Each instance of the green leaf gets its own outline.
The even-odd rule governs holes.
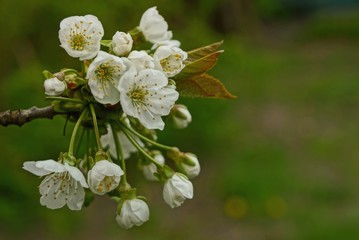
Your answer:
[[[106,47],[111,47],[112,40],[101,40],[101,45],[105,46]]]
[[[47,70],[45,70],[42,72],[46,79],[49,79],[54,77],[54,75],[50,72]]]
[[[204,57],[208,55],[213,53],[218,50],[221,45],[223,44],[223,40],[219,42],[218,42],[202,47],[192,50],[188,52],[188,56],[185,62],[187,64],[196,60]]]
[[[181,96],[197,98],[220,98],[233,99],[237,96],[232,95],[219,80],[208,74],[204,73],[205,74],[197,75],[187,79],[183,79],[176,82],[176,88],[179,92]]]
[[[219,51],[214,52],[196,60],[187,64],[180,73],[173,77],[173,78],[176,82],[183,79],[189,78],[195,75],[199,75],[204,73],[211,69],[217,62],[218,57],[222,52],[223,54],[223,50],[219,50]]]

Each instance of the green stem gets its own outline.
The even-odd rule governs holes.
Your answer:
[[[76,155],[78,155],[80,150],[82,140],[83,140],[85,133],[86,129],[84,128],[82,128],[82,129],[78,143],[75,151]]]
[[[110,124],[112,131],[112,133],[113,135],[116,148],[117,157],[118,161],[122,161],[121,162],[122,169],[124,173],[123,178],[124,184],[127,185],[127,181],[126,166],[125,159],[124,159],[122,150],[121,145],[119,138],[119,136],[115,131],[115,129],[112,123]]]
[[[157,163],[157,161],[146,152],[134,139],[129,133],[127,129],[121,125],[122,130],[127,137],[130,141],[142,154],[159,168],[162,168],[161,164]]]
[[[167,146],[156,142],[142,135],[133,129],[129,127],[125,124],[121,122],[120,121],[121,126],[125,128],[132,133],[141,139],[148,142],[149,143],[155,146],[164,150],[172,150],[176,147]]]
[[[85,102],[79,99],[68,98],[60,97],[45,97],[46,100],[58,100],[72,102],[80,103],[84,103]]]
[[[97,144],[98,150],[102,150],[102,148],[100,140],[100,135],[99,133],[97,121],[96,114],[93,104],[90,104],[90,109],[92,116],[94,128],[95,135]]]
[[[87,109],[85,108],[82,112],[78,120],[77,121],[72,133],[72,134],[69,147],[69,154],[73,155],[74,145],[77,132],[80,125],[84,118],[87,113]]]

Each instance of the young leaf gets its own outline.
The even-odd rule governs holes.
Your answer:
[[[101,45],[105,46],[106,47],[111,47],[112,40],[101,40]]]
[[[193,76],[187,79],[182,79],[176,82],[176,88],[179,92],[181,96],[189,97],[214,98],[220,98],[233,99],[237,96],[232,95],[219,80],[208,74],[204,73],[204,74]]]
[[[219,55],[224,52],[222,51],[224,50],[221,50],[214,52],[196,60],[187,64],[183,70],[173,78],[176,82],[183,79],[189,78],[195,75],[199,75],[204,73],[211,69],[216,63]]]
[[[54,76],[52,73],[47,70],[45,70],[42,72],[46,79],[53,78]]]
[[[188,52],[188,57],[185,62],[187,64],[215,52],[223,44],[223,40],[219,42],[218,42],[202,47],[192,50]]]

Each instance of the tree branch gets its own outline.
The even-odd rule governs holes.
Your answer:
[[[48,107],[39,108],[34,106],[28,109],[21,109],[13,111],[8,110],[0,113],[0,125],[4,126],[13,125],[22,126],[22,125],[35,119],[42,118],[46,118],[51,119],[56,115],[61,113],[59,113],[55,112],[52,106],[46,106]]]

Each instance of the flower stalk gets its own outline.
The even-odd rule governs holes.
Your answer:
[[[80,126],[80,125],[85,117],[87,113],[87,109],[85,108],[81,114],[79,118],[76,123],[74,128],[72,134],[69,146],[69,154],[73,156],[73,154],[75,142],[77,132]]]
[[[99,152],[100,151],[102,150],[102,146],[101,144],[99,131],[98,127],[96,114],[93,104],[89,104],[90,110],[92,116],[93,122],[93,127],[95,134],[96,141]]]

